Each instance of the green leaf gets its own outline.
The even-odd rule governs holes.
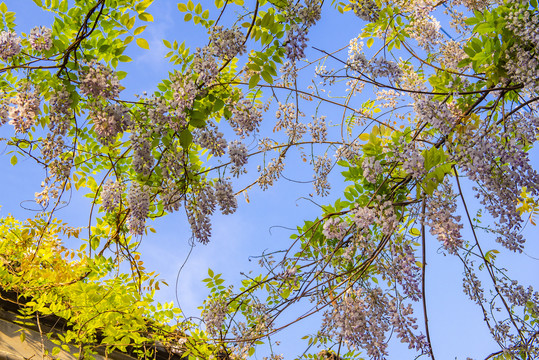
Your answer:
[[[7,7],[5,3],[3,2],[1,3],[0,4],[0,12],[5,13],[6,13],[8,8]]]
[[[192,18],[192,14],[188,13],[186,15],[185,13],[184,20],[185,22],[186,20],[186,22],[191,20]]]
[[[282,291],[281,295],[284,299],[288,299],[289,295],[290,297],[291,290],[290,288],[286,288]]]
[[[142,26],[138,27],[136,30],[135,28],[134,35],[138,35],[142,33],[145,29],[148,26]]]
[[[273,78],[268,72],[264,71],[262,71],[261,74],[262,77],[267,83],[272,84],[273,84]]]
[[[172,44],[167,40],[163,39],[163,42],[166,47],[170,49],[171,47],[172,49]]]
[[[216,99],[213,107],[213,111],[216,112],[220,111],[224,106],[224,101],[220,99]]]
[[[98,246],[99,248],[100,241],[98,237],[97,236],[93,236],[90,241],[90,245],[92,249],[93,250],[97,250]]]
[[[116,74],[119,80],[120,80],[124,79],[127,75],[127,72],[123,71],[118,71]],[[104,146],[103,149],[105,148]]]
[[[275,6],[280,9],[282,9],[288,6],[288,1],[286,0],[269,0],[269,2]]]
[[[205,114],[199,111],[194,111],[191,116],[191,118],[189,122],[190,125],[197,128],[201,128],[205,127],[206,124],[205,119]]]
[[[418,229],[414,228],[411,228],[409,231],[409,232],[412,236],[416,237],[421,235],[421,233]]]
[[[142,48],[145,49],[149,50],[149,46],[148,41],[142,38],[138,38],[136,41],[137,45]]]
[[[129,56],[125,55],[121,55],[119,58],[119,61],[124,62],[131,62],[132,60]]]
[[[481,53],[484,45],[482,41],[477,38],[472,38],[471,43],[472,48],[474,49],[476,53]]]
[[[139,16],[138,16],[140,20],[148,22],[153,22],[154,20],[152,15],[148,13],[141,13],[143,14],[139,14]]]
[[[13,166],[17,164],[18,162],[18,160],[16,156],[14,155],[13,155],[10,161],[10,162]]]
[[[195,8],[195,13],[197,14],[201,14],[202,12],[202,7],[200,3],[198,3]]]
[[[188,11],[187,7],[186,5],[182,3],[178,3],[178,6],[177,4],[178,9],[180,12],[184,12]]]
[[[132,36],[127,36],[124,41],[124,45],[126,45],[133,41],[134,37]]]
[[[187,7],[189,11],[193,11],[194,7],[194,2],[193,4],[192,0],[189,0],[187,4]]]
[[[131,29],[132,29],[136,21],[136,18],[134,16],[129,18],[125,25],[126,25],[126,28],[130,30]]]
[[[474,28],[474,31],[480,34],[485,34],[491,32],[495,30],[496,29],[492,28],[491,24],[485,23],[481,23]]]
[[[136,5],[135,10],[139,13],[144,12],[144,10],[150,6],[153,2],[153,0],[145,0]]]
[[[472,18],[468,18],[464,20],[465,24],[470,25],[474,25],[480,22],[480,20],[474,17],[470,17]]]
[[[372,37],[368,39],[367,42],[367,47],[369,48],[373,45],[374,41],[374,37],[373,39]]]
[[[186,129],[181,132],[179,136],[180,144],[183,147],[181,148],[187,149],[192,142],[193,141],[193,137],[190,131]]]
[[[259,83],[260,79],[260,75],[259,74],[255,74],[250,78],[249,83],[249,89],[254,88]]]
[[[257,72],[260,71],[260,65],[257,64],[253,62],[250,62],[246,65],[250,68],[249,69],[253,70]]]
[[[277,76],[277,73],[275,67],[274,69],[274,64],[270,62],[267,66],[264,67],[264,70],[268,72],[271,75],[275,77]]]
[[[108,49],[109,50],[111,46],[108,44],[104,44],[99,47],[99,52],[102,53],[106,53]]]

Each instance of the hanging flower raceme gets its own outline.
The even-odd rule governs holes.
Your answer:
[[[132,235],[142,235],[144,234],[146,218],[147,218],[150,204],[150,194],[148,186],[143,186],[136,182],[133,182],[130,187],[127,194],[127,200],[129,207],[128,227],[129,231]]]
[[[110,69],[104,65],[93,60],[87,64],[87,68],[80,71],[80,89],[83,94],[95,98],[101,97],[105,99],[113,99],[117,98],[120,92],[120,84],[117,75]]]
[[[109,179],[103,186],[101,194],[102,206],[107,212],[111,212],[115,210],[118,205],[119,205],[124,188],[122,184],[117,181],[115,182]]]
[[[52,46],[52,30],[43,26],[37,26],[32,29],[30,35],[29,39],[32,49],[41,52],[50,50]]]
[[[90,116],[94,124],[94,128],[100,142],[104,144],[109,144],[114,142],[118,134],[119,134],[126,130],[131,122],[131,117],[127,109],[123,105],[117,104],[108,104],[103,107],[101,102],[90,103],[91,112]]]
[[[0,58],[5,61],[14,56],[19,54],[21,50],[21,38],[17,36],[17,34],[13,31],[0,31]]]
[[[35,123],[39,112],[40,100],[37,88],[32,90],[30,86],[24,85],[11,100],[12,105],[9,109],[9,115],[10,120],[8,124],[12,125],[17,133],[26,133]]]

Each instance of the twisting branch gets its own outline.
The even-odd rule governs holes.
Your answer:
[[[105,0],[98,0],[98,2],[90,9],[86,15],[73,43],[67,48],[63,56],[62,62],[56,75],[59,76],[61,72],[65,70],[70,58],[72,53],[76,53],[82,42],[93,33],[99,23],[99,19],[101,16],[105,7]],[[90,30],[88,30],[90,20],[92,16],[96,11],[98,11],[97,15],[92,26]]]
[[[425,326],[425,330],[431,358],[435,360],[435,358],[431,340],[428,321],[428,317],[426,301],[426,276],[425,278],[427,262],[426,257],[426,231],[425,227],[426,205],[426,199],[424,194],[421,207],[421,226],[422,248],[422,298],[423,310]]]

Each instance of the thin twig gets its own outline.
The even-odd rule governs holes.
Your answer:
[[[431,341],[429,328],[428,323],[428,318],[426,302],[426,298],[425,283],[426,285],[425,276],[427,263],[426,258],[426,244],[425,225],[424,220],[426,212],[426,200],[424,196],[422,203],[421,235],[422,235],[422,289],[422,299],[424,316],[426,336],[429,347],[430,357],[435,360],[434,354]]]

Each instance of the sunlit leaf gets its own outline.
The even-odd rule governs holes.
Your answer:
[[[149,22],[153,22],[154,20],[152,15],[148,13],[142,13],[138,15],[138,18],[143,21]]]
[[[136,41],[137,45],[142,48],[145,49],[149,50],[149,48],[150,48],[148,43],[147,40],[146,40],[142,38],[138,38]]]

